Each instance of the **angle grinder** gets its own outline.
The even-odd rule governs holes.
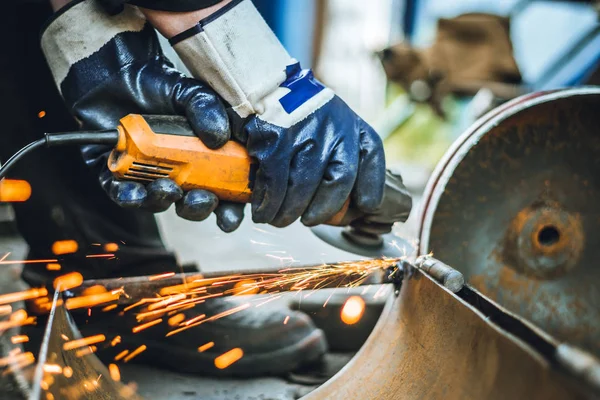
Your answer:
[[[0,179],[4,178],[11,167],[19,160],[37,148],[69,145],[102,144],[114,147],[108,159],[108,167],[117,179],[137,181],[145,184],[161,178],[169,178],[176,182],[183,190],[202,189],[213,192],[221,200],[243,203],[250,201],[254,179],[258,166],[256,160],[252,159],[243,145],[232,140],[216,151],[209,149],[196,137],[184,116],[172,116],[130,114],[121,119],[119,125],[113,130],[47,133],[45,137],[24,147],[6,162],[0,169]],[[411,198],[401,179],[388,171],[386,177],[383,203],[377,212],[366,215],[355,207],[348,198],[341,210],[327,222],[333,228],[317,227],[312,230],[319,238],[343,250],[369,257],[396,257],[409,245],[400,239],[387,234],[391,229],[390,221],[407,221],[412,205]]]

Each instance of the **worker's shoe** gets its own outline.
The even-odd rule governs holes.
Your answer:
[[[91,315],[84,309],[71,311],[74,329],[79,329],[83,336],[103,334],[106,338],[105,342],[96,345],[98,357],[106,363],[123,362],[144,363],[155,367],[205,375],[236,376],[283,375],[300,366],[319,360],[327,350],[327,343],[323,332],[317,328],[307,315],[275,302],[264,303],[267,298],[252,296],[237,296],[217,299],[208,299],[192,308],[167,314],[157,315],[140,320],[136,316],[147,309],[140,306],[126,311],[121,307],[104,312],[101,307],[91,309]],[[160,256],[156,253],[155,258],[157,262],[145,262],[111,269],[108,262],[104,271],[86,262],[63,262],[61,271],[26,268],[22,277],[32,286],[46,285],[51,291],[52,281],[56,276],[75,271],[81,272],[85,279],[152,274],[167,272],[199,272],[195,265],[178,266],[174,257]],[[235,308],[241,310],[222,318],[216,318],[167,337],[166,335],[181,327],[183,323],[204,314],[199,320],[207,320],[216,315]],[[38,327],[45,327],[47,309],[41,310],[34,301],[28,303],[28,314],[38,316]],[[233,349],[241,349],[242,357],[225,368],[218,368],[234,360],[238,350],[216,361],[217,357]],[[160,323],[134,333],[134,328],[159,319]],[[142,345],[146,346],[145,350],[134,357],[128,357]],[[41,258],[36,254],[31,253],[29,259]],[[121,261],[127,260],[125,253]],[[67,337],[73,336],[67,332]]]
[[[102,334],[106,335],[106,341],[98,346],[97,355],[106,363],[118,361],[141,363],[188,373],[195,373],[207,375],[234,376],[283,375],[300,366],[319,360],[328,348],[323,332],[317,328],[306,314],[280,306],[260,305],[265,299],[258,300],[254,297],[243,296],[224,299],[213,299],[189,309],[160,317],[160,323],[133,334],[134,328],[158,318],[153,317],[138,321],[135,316],[144,309],[136,308],[123,313],[121,308],[108,312],[94,311],[89,318],[86,312],[73,315],[83,336]],[[170,332],[174,332],[188,321],[203,314],[207,315],[199,320],[208,321],[167,337]],[[210,321],[210,317],[234,309],[241,310],[228,316]],[[127,357],[141,346],[146,346],[145,350],[132,358]]]

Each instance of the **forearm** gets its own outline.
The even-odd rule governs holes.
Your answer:
[[[52,7],[53,11],[57,11],[72,1],[73,0],[49,0]]]
[[[173,12],[154,10],[140,7],[140,9],[146,17],[149,22],[164,36],[168,39],[194,26],[201,20],[209,16],[231,2],[231,0],[224,0],[210,7],[190,12]],[[55,1],[66,1],[64,0],[52,0]]]
[[[187,29],[193,26],[199,21],[215,12],[224,6],[231,2],[231,0],[205,0],[206,4],[217,2],[216,4],[194,11],[179,12],[156,10],[140,6],[139,8],[144,14],[150,23],[165,37],[170,38]],[[49,0],[54,11],[57,11],[74,0]],[[202,1],[197,1],[198,6],[202,6]],[[90,1],[97,1],[95,0],[87,0]],[[136,3],[134,0],[132,3]]]

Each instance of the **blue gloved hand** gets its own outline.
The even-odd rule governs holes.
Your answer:
[[[280,227],[287,226],[300,217],[303,224],[313,226],[326,222],[339,211],[351,195],[352,206],[365,213],[375,212],[382,200],[385,177],[385,162],[382,142],[372,128],[359,117],[338,96],[331,96],[328,100],[317,106],[305,107],[303,119],[288,127],[265,119],[260,115],[254,115],[246,122],[241,130],[235,132],[237,138],[247,143],[248,153],[260,162],[252,198],[252,214],[254,222],[267,223]],[[322,92],[325,88],[313,78],[311,72],[300,70],[299,63],[290,67],[285,85],[295,81]],[[313,95],[325,98],[328,93]]]
[[[235,0],[230,3],[194,27],[172,38],[170,42],[193,75],[206,81],[233,107],[235,137],[246,144],[250,155],[258,159],[258,170],[252,197],[252,214],[254,222],[267,223],[280,227],[289,225],[300,216],[305,225],[316,225],[327,221],[339,211],[350,196],[353,206],[366,214],[373,212],[381,205],[385,178],[385,159],[381,140],[371,127],[360,118],[338,97],[314,78],[311,70],[302,70],[298,62],[290,57],[266,24],[250,0]]]
[[[119,15],[109,16],[95,1],[76,2],[62,9],[46,27],[42,36],[42,47],[65,102],[74,117],[80,120],[83,130],[114,129],[118,124],[119,119],[130,113],[170,115],[184,115],[199,138],[210,148],[217,149],[230,139],[229,117],[219,96],[201,81],[189,78],[177,71],[163,53],[154,30],[134,7],[128,6]],[[148,184],[131,181],[117,181],[107,167],[107,159],[111,149],[105,146],[90,145],[82,147],[82,154],[87,164],[98,171],[101,185],[115,202],[124,207],[143,208],[153,212],[162,212],[175,203],[178,216],[197,222],[206,218],[214,211],[220,228],[227,232],[235,230],[242,221],[244,205],[222,202],[212,193],[204,190],[192,190],[186,193],[171,179],[160,179]]]

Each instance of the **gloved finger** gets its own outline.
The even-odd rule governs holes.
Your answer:
[[[246,144],[248,140],[248,133],[245,128],[246,123],[252,119],[252,115],[242,118],[233,108],[229,107],[227,109],[227,113],[229,117],[232,138],[242,144]]]
[[[230,124],[228,115],[224,105],[218,95],[209,88],[203,86],[202,82],[189,78],[182,78],[181,85],[196,85],[195,89],[185,95],[175,95],[175,101],[184,112],[194,132],[209,149],[216,149],[222,147],[230,138]]]
[[[147,191],[143,184],[137,182],[112,180],[108,193],[110,198],[121,207],[128,208],[138,208],[142,206],[147,197]]]
[[[245,204],[229,202],[220,202],[220,203],[214,212],[216,216],[217,220],[217,225],[223,232],[228,233],[235,231],[239,227],[243,220],[244,214]]]
[[[286,161],[280,161],[270,160],[262,164],[259,160],[259,167],[257,171],[251,200],[252,220],[256,223],[270,223],[275,217],[282,203],[286,193],[289,167]]]
[[[143,204],[143,208],[155,213],[165,211],[175,202],[179,200],[183,197],[183,191],[180,186],[172,180],[167,178],[160,178],[146,185],[147,197]]]
[[[211,192],[203,190],[197,189],[187,192],[183,197],[183,198],[176,202],[176,213],[182,218],[193,221],[203,221],[217,208],[219,201],[216,195]]]
[[[351,194],[357,175],[358,153],[355,146],[351,144],[345,145],[342,142],[336,150],[336,152],[328,165],[322,180],[309,206],[302,216],[301,222],[307,226],[314,226],[325,222],[333,217],[336,213],[340,211]]]
[[[291,163],[287,186],[287,190],[283,201],[275,218],[269,223],[276,227],[285,227],[291,224],[302,215],[309,205],[313,196],[317,190],[327,167],[327,163],[314,163],[315,157],[318,157],[318,152],[312,142],[308,142],[301,151],[297,153]]]
[[[373,129],[365,124],[362,123],[360,139],[360,154],[357,179],[355,185],[352,195],[353,204],[360,210],[367,213],[372,212],[378,209],[382,202],[385,182],[385,158],[383,146],[381,139]]]

